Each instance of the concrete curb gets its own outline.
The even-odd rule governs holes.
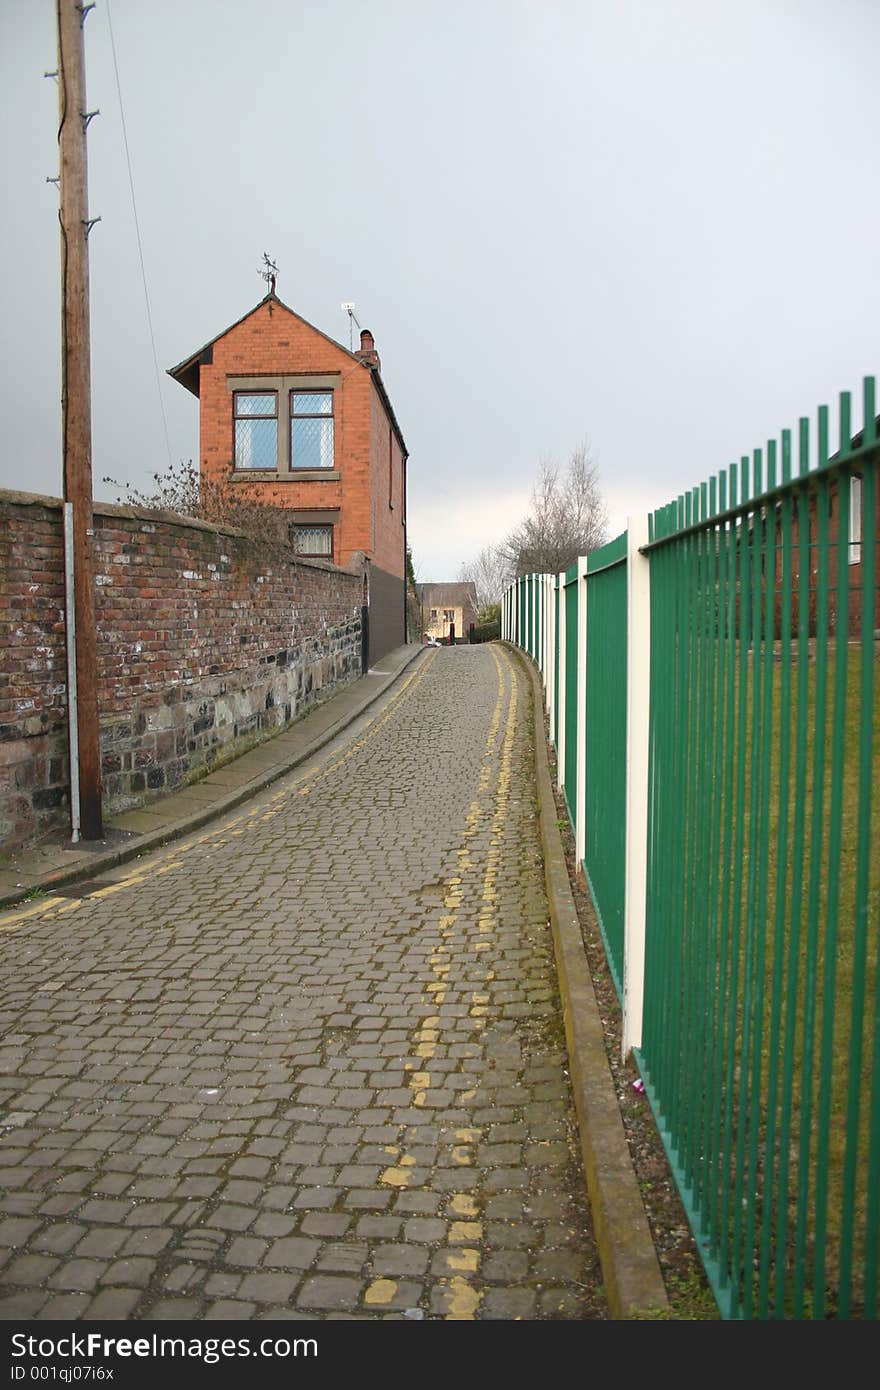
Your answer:
[[[0,910],[18,904],[36,891],[50,893],[53,887],[62,887],[79,880],[98,877],[102,871],[115,867],[180,838],[231,811],[300,765],[324,747],[397,683],[401,676],[427,648],[415,647],[391,678],[362,697],[304,748],[231,791],[220,795],[200,808],[106,851],[92,852],[62,870],[56,869],[32,878],[12,892],[0,894]],[[326,708],[335,699],[346,699],[355,687],[349,686],[319,708]],[[257,746],[261,750],[270,746],[273,740],[269,739]]]
[[[567,870],[550,775],[543,711],[543,693],[534,664],[517,648],[506,642],[505,647],[518,658],[532,679],[536,773],[547,893],[563,1010],[571,1078],[585,1172],[609,1309],[613,1319],[669,1316],[669,1304],[657,1256],[632,1163],[606,1052],[602,1027]]]

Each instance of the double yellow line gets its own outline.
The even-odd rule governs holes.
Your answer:
[[[437,921],[439,940],[429,960],[434,978],[425,988],[425,1001],[431,1009],[412,1036],[417,1063],[408,1062],[413,1106],[426,1106],[433,1080],[429,1065],[441,1042],[441,1015],[436,1011],[445,1001],[454,948],[453,938],[464,898],[464,875],[475,867],[470,851],[471,843],[491,812],[490,842],[479,889],[478,939],[474,943],[474,952],[488,951],[497,921],[496,882],[500,865],[503,830],[509,804],[513,746],[516,729],[518,699],[516,672],[506,657],[509,695],[505,683],[505,669],[494,647],[490,647],[499,685],[475,794],[467,812],[455,871],[444,880],[443,910]],[[484,1294],[471,1283],[479,1272],[480,1252],[478,1245],[483,1233],[477,1184],[464,1178],[465,1171],[474,1167],[473,1146],[480,1136],[480,1130],[466,1126],[454,1132],[450,1158],[462,1171],[461,1187],[448,1195],[449,1228],[446,1261],[450,1274],[446,1287],[448,1320],[474,1320]],[[391,1144],[386,1148],[393,1161],[379,1179],[391,1187],[402,1188],[415,1184],[415,1158]],[[476,990],[471,996],[469,1013],[475,1034],[482,1031],[489,1011],[490,993]],[[390,1302],[396,1290],[393,1281],[381,1280],[368,1292],[367,1301],[372,1304]],[[504,730],[494,794],[489,796],[503,719]],[[462,1103],[474,1098],[476,1090],[461,1092]],[[494,971],[487,968],[484,978],[486,985],[494,978]]]

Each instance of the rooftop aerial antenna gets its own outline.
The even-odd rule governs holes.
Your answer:
[[[353,351],[353,336],[355,323],[360,331],[361,326],[354,312],[355,308],[354,302],[342,302],[341,307],[349,315],[350,339],[350,350]]]
[[[274,295],[276,287],[276,279],[278,272],[277,264],[264,251],[263,256],[263,267],[258,269],[258,273],[267,284],[269,294]]]

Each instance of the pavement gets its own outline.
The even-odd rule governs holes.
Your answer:
[[[502,644],[481,647],[405,648],[287,731],[188,789],[111,821],[102,847],[50,847],[16,858],[1,886],[7,900],[40,890],[1,916],[0,1101],[6,1109],[0,1141],[0,1318],[160,1320],[391,1318],[473,1320],[623,1317],[655,1312],[665,1301],[646,1224],[631,1207],[623,1134],[607,1063],[581,1025],[586,999],[552,837],[541,770],[542,726],[533,711],[533,672]]]

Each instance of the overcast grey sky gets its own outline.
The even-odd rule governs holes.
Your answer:
[[[441,581],[520,518],[542,455],[560,459],[589,437],[616,532],[629,514],[660,505],[879,368],[880,281],[877,274],[880,5],[870,0],[266,0],[112,0],[112,16],[172,459],[198,457],[197,401],[163,373],[254,306],[266,290],[256,273],[264,249],[279,262],[278,295],[313,324],[348,345],[347,299],[375,336],[384,378],[410,449],[410,535],[419,578]],[[44,180],[57,171],[57,85],[42,74],[56,66],[55,0],[0,0],[0,79],[6,212],[0,230],[3,285],[0,486],[60,495],[59,260],[56,189]],[[99,481],[105,473],[143,486],[168,460],[145,308],[108,27],[108,0],[99,0],[86,25],[87,100],[102,113],[89,127],[91,245],[94,477],[97,497],[116,495]]]

